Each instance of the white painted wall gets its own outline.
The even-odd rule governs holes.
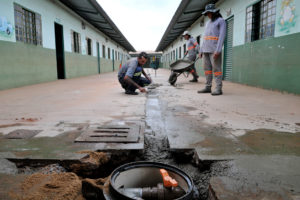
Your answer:
[[[64,47],[66,52],[72,52],[71,45],[71,30],[75,31],[80,33],[81,39],[81,46],[82,54],[87,54],[86,47],[86,36],[92,40],[92,55],[96,57],[97,55],[96,43],[98,40],[100,47],[100,55],[102,58],[102,43],[106,46],[106,52],[108,47],[112,50],[113,49],[126,55],[129,55],[128,52],[121,47],[115,42],[77,15],[71,10],[66,7],[57,1],[51,0],[5,0],[0,2],[0,19],[5,17],[12,25],[14,27],[15,22],[14,17],[14,2],[31,11],[37,13],[41,14],[42,25],[43,48],[55,49],[55,41],[54,22],[61,24],[63,26],[64,40]],[[9,36],[0,33],[0,40],[16,42],[15,34],[14,33]],[[86,26],[85,30],[82,29],[82,22],[84,22]]]

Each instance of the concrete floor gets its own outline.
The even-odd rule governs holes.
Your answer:
[[[8,90],[0,91],[0,134],[5,135],[14,130],[19,129],[42,130],[35,138],[46,144],[49,140],[43,141],[43,137],[53,137],[53,142],[46,148],[49,150],[60,133],[78,131],[78,127],[91,126],[98,124],[117,124],[121,125],[125,122],[146,121],[147,125],[156,133],[167,136],[172,150],[181,149],[195,149],[199,160],[232,160],[227,177],[215,177],[211,183],[216,194],[222,194],[220,200],[231,199],[228,190],[236,192],[242,190],[246,193],[257,194],[272,194],[277,191],[285,191],[280,193],[285,196],[292,195],[289,199],[296,199],[300,191],[300,126],[300,96],[261,89],[224,81],[223,96],[212,96],[208,94],[197,94],[197,90],[204,88],[204,81],[202,77],[198,83],[189,83],[187,78],[182,75],[179,77],[175,87],[169,85],[167,81],[170,71],[163,69],[159,69],[155,78],[154,71],[147,69],[155,83],[156,89],[149,89],[149,93],[136,96],[129,96],[125,95],[117,80],[117,73],[110,73],[67,80],[63,80]],[[8,156],[31,157],[25,152],[29,149],[12,147],[20,144],[7,144],[0,147],[0,159]],[[260,199],[252,196],[246,195],[235,199]],[[75,152],[81,149],[77,147],[72,148],[67,151]],[[52,154],[41,154],[47,158],[51,158]],[[68,139],[71,146],[73,137]],[[31,147],[34,151],[34,142]],[[65,147],[65,142],[60,145]],[[91,150],[96,150],[94,145]],[[258,190],[250,190],[256,187]],[[66,148],[61,148],[62,152]]]

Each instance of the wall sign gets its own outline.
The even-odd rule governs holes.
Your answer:
[[[12,37],[14,29],[12,25],[7,19],[6,17],[0,16],[0,35],[3,36],[8,37]]]
[[[279,31],[287,33],[289,33],[291,28],[296,26],[296,17],[297,19],[296,12],[296,7],[294,3],[294,0],[283,0],[281,3],[281,7],[279,20],[278,23],[280,27]]]

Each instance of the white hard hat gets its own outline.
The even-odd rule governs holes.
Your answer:
[[[183,35],[182,33],[183,37],[185,35],[190,35],[189,31],[184,31]]]

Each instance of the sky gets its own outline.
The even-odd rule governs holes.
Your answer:
[[[146,51],[149,50],[154,51],[158,45],[161,39],[181,1],[182,0],[97,0],[100,5],[105,11],[132,46],[138,51],[142,50]]]

